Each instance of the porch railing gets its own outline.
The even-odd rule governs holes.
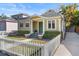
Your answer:
[[[57,37],[50,41],[45,44],[37,44],[37,42],[32,42],[34,43],[30,42],[25,42],[13,40],[11,40],[3,38],[1,39],[0,37],[0,50],[3,50],[7,52],[11,53],[15,55],[22,56],[49,56],[53,55],[57,47],[59,46],[60,42],[60,35],[57,36]]]

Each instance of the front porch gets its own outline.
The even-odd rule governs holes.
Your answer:
[[[37,33],[39,35],[43,36],[44,32],[45,32],[44,25],[44,20],[41,18],[35,18],[37,19],[32,19],[31,22],[31,35],[33,33]]]

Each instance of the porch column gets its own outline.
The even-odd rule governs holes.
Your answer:
[[[61,31],[61,21],[60,20],[62,19],[59,19],[59,31]]]
[[[45,32],[45,22],[43,18],[43,35]]]
[[[39,21],[37,21],[37,30],[39,34]]]
[[[31,24],[30,25],[31,29],[31,33],[33,33],[33,21],[31,19]]]

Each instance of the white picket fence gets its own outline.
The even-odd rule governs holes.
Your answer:
[[[53,55],[55,51],[60,44],[60,36],[62,35],[58,35],[58,36],[48,42],[49,43],[43,44],[37,44],[36,42],[32,43],[33,42],[27,42],[27,43],[19,41],[6,39],[4,38],[0,38],[0,50],[2,50],[6,51],[15,55],[22,56],[49,56]]]

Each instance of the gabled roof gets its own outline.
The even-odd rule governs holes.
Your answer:
[[[20,14],[16,14],[15,16],[22,16],[22,15],[29,16],[28,14],[20,13]],[[13,15],[14,16],[14,15]]]
[[[49,10],[41,15],[41,16],[46,17],[51,17],[56,16],[60,16],[59,13],[55,12],[55,11],[51,9]]]
[[[20,13],[21,14],[12,15],[11,17],[15,19],[25,19],[29,17],[29,15],[28,14]]]
[[[9,18],[5,19],[0,19],[0,21],[7,21],[14,22],[18,22],[14,19],[12,18]]]

